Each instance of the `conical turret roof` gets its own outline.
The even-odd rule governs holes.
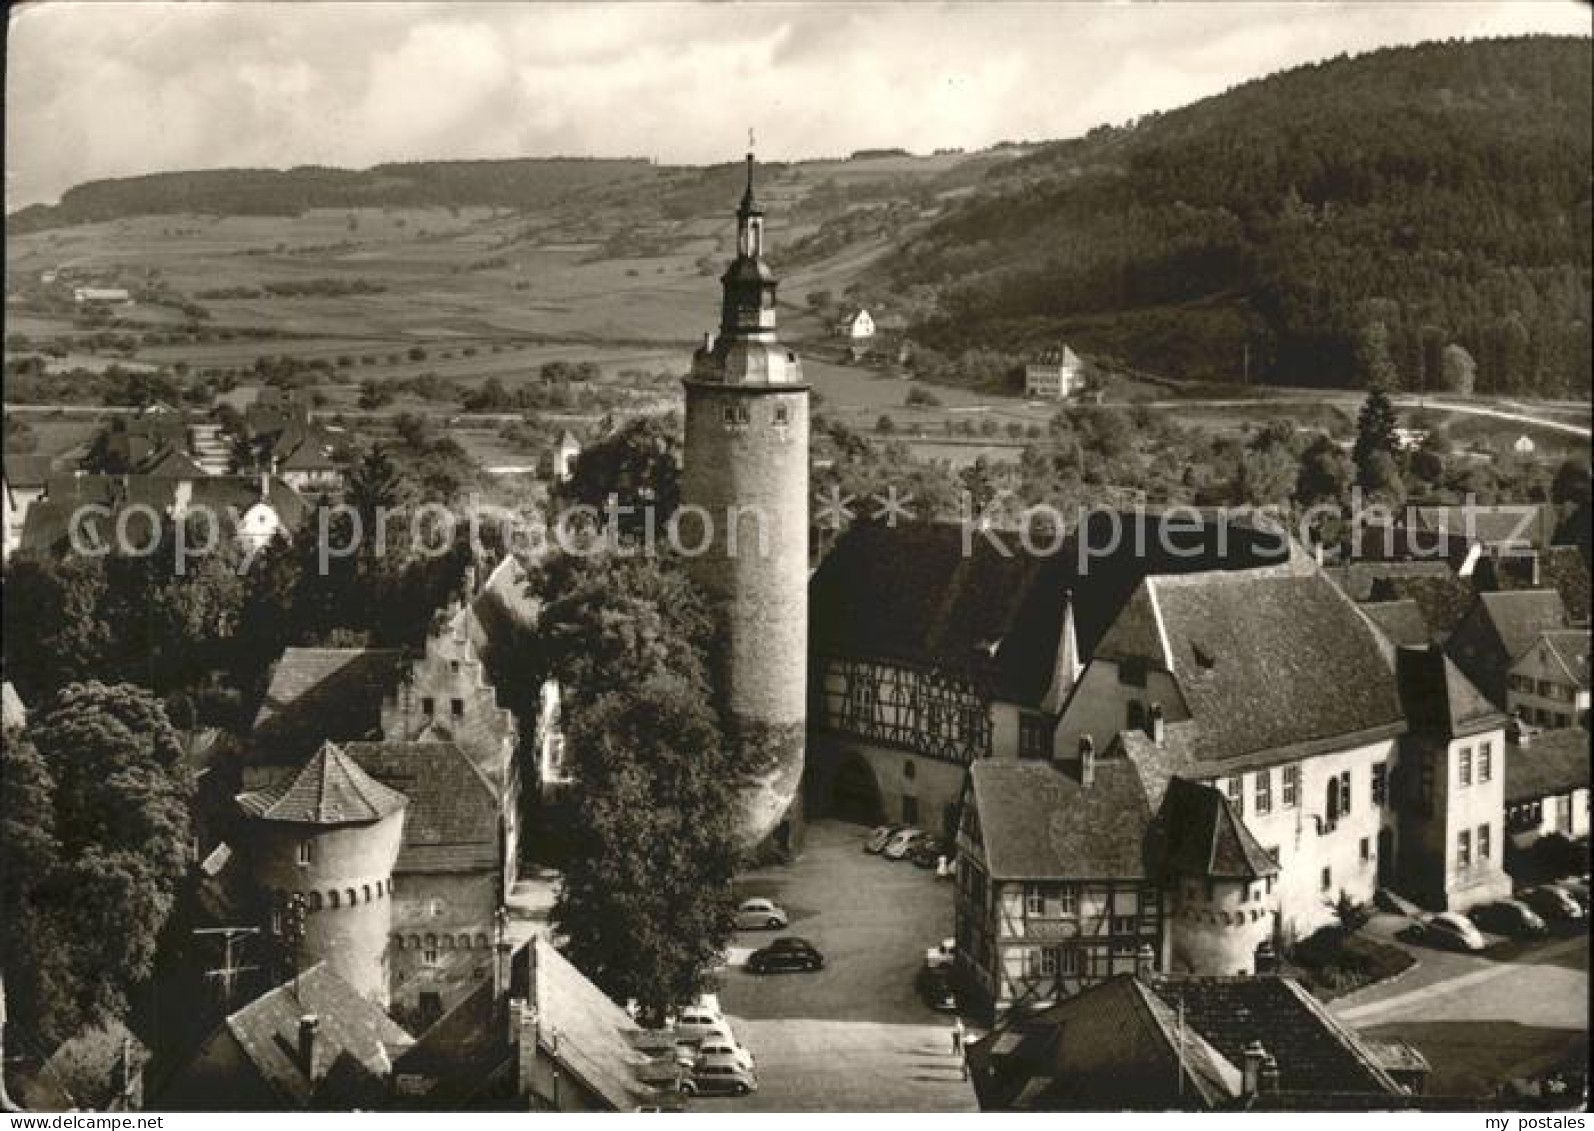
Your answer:
[[[245,812],[258,819],[329,826],[371,823],[390,815],[407,804],[405,795],[379,783],[364,771],[335,744],[327,741],[294,777],[273,786],[240,795],[237,800]]]

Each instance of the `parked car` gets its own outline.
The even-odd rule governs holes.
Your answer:
[[[1519,894],[1519,898],[1544,919],[1551,922],[1581,922],[1585,917],[1585,909],[1572,893],[1558,885],[1548,884],[1528,889]]]
[[[718,1038],[734,1042],[735,1037],[727,1021],[716,1013],[697,1007],[689,1007],[681,1012],[675,1020],[675,1030],[680,1035],[701,1040]]]
[[[1473,908],[1469,914],[1475,924],[1494,933],[1516,938],[1536,937],[1547,933],[1548,928],[1544,920],[1525,903],[1515,900],[1498,900]]]
[[[756,1065],[755,1059],[749,1050],[737,1043],[720,1038],[706,1038],[696,1050],[698,1062],[716,1062],[726,1060],[749,1072],[755,1071]]]
[[[1471,952],[1485,950],[1486,943],[1478,929],[1468,920],[1455,912],[1443,912],[1431,916],[1415,925],[1414,932],[1419,939],[1431,946]]]
[[[885,857],[892,860],[902,860],[917,841],[926,835],[922,830],[910,827],[901,829],[891,837],[883,851]]]
[[[699,1064],[680,1084],[680,1090],[687,1095],[746,1095],[758,1088],[755,1075],[727,1062]]]
[[[917,979],[919,991],[926,1002],[931,1008],[941,1012],[955,1012],[959,1006],[950,971],[943,967],[927,967],[920,970]]]
[[[1583,909],[1586,916],[1589,911],[1589,881],[1584,878],[1566,878],[1558,881],[1553,885],[1568,893]]]
[[[747,968],[751,973],[762,974],[786,971],[817,970],[823,967],[824,959],[818,950],[809,945],[772,945],[753,952],[748,959]],[[783,938],[776,943],[788,943]]]
[[[933,836],[925,836],[916,842],[909,851],[908,857],[915,866],[927,869],[936,868],[946,851],[946,846],[940,838]]]
[[[949,937],[942,940],[937,946],[927,949],[925,959],[925,967],[931,969],[949,968],[954,964],[956,949],[955,939]]]
[[[753,898],[743,901],[737,908],[734,915],[734,925],[738,930],[753,929],[765,929],[776,930],[785,928],[789,922],[789,917],[786,911],[768,899],[760,898]]]
[[[864,843],[864,851],[873,854],[880,854],[894,835],[901,830],[904,826],[892,824],[879,826],[874,829]]]

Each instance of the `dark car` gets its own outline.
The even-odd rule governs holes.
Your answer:
[[[791,935],[787,935],[776,938],[765,949],[780,950],[793,950],[804,951],[815,955],[819,953],[817,949],[807,938]]]
[[[1585,917],[1585,909],[1571,893],[1557,885],[1543,885],[1519,893],[1519,898],[1548,922],[1581,922]]]
[[[949,971],[943,968],[933,968],[925,967],[920,970],[917,976],[918,990],[925,1001],[931,1008],[940,1012],[956,1012],[958,1008],[956,991]]]
[[[1547,927],[1543,919],[1524,903],[1514,900],[1499,900],[1479,906],[1470,912],[1470,919],[1480,927],[1493,933],[1517,938],[1536,937],[1546,933]]]
[[[937,867],[946,850],[944,842],[939,837],[927,836],[916,843],[908,853],[908,857],[915,866],[927,869]]]
[[[800,940],[780,939],[774,944],[756,951],[748,959],[747,968],[750,973],[761,974],[789,971],[809,971],[821,969],[824,964],[823,956],[814,948]]]

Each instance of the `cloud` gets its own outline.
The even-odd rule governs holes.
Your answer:
[[[839,155],[867,146],[979,146],[1003,139],[1059,137],[1194,100],[1271,71],[1339,53],[1425,39],[1545,31],[1588,35],[1589,9],[1578,3],[1305,3],[715,4],[84,3],[50,0],[13,8],[6,89],[7,207],[52,198],[81,181],[167,169],[319,163],[356,167],[393,160],[571,154],[653,156],[665,161],[716,162],[738,154],[749,125],[757,128],[762,152],[774,158]]]

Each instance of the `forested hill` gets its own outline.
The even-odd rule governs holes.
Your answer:
[[[648,177],[658,169],[645,159],[530,159],[418,162],[381,165],[362,170],[307,166],[287,170],[237,169],[174,172],[88,182],[66,190],[57,206],[34,205],[7,217],[8,230],[18,233],[146,214],[195,213],[222,215],[295,215],[312,208],[415,207],[490,205],[530,210],[547,207],[580,191]]]
[[[1063,339],[1082,351],[1173,376],[1237,381],[1248,357],[1252,381],[1345,386],[1380,379],[1413,389],[1463,381],[1470,356],[1479,391],[1588,394],[1590,332],[1591,45],[1588,39],[1534,37],[1467,43],[1437,43],[1327,61],[1252,82],[1185,108],[1050,145],[993,171],[975,195],[898,249],[881,267],[883,286],[918,301],[918,339],[950,353],[977,346],[1017,353]]]

